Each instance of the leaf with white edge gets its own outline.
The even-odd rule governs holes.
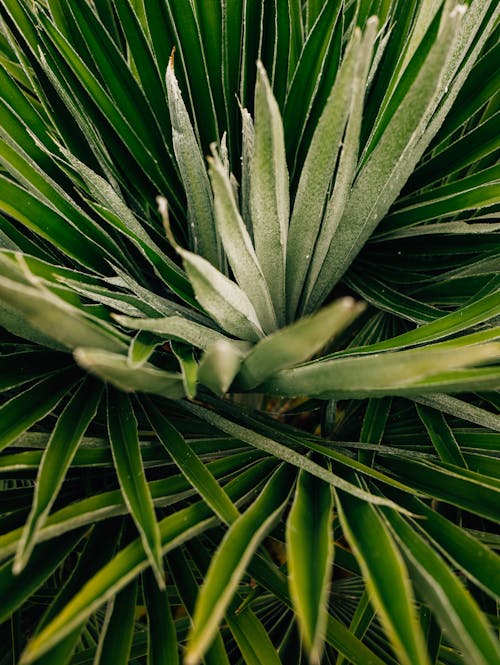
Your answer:
[[[247,295],[254,307],[264,332],[269,333],[277,328],[276,316],[267,284],[258,261],[250,236],[238,210],[234,194],[228,174],[213,144],[211,145],[212,156],[209,160],[210,166],[209,173],[214,194],[214,206],[216,226],[231,268],[238,284]]]
[[[356,303],[351,297],[345,297],[331,304],[309,317],[305,317],[290,325],[260,340],[253,348],[245,359],[242,366],[239,381],[244,389],[253,388],[277,372],[304,362],[317,353],[326,345],[328,341],[347,327],[365,308],[364,303]]]
[[[275,473],[252,505],[232,524],[212,560],[203,585],[197,599],[193,620],[193,626],[189,636],[185,659],[186,665],[196,665],[202,658],[206,650],[210,645],[250,560],[258,546],[277,520],[287,502],[293,480],[293,476],[289,468],[283,465]]]
[[[73,367],[54,373],[30,386],[3,403],[0,407],[0,451],[11,444],[17,437],[25,432],[33,425],[53,410],[63,397],[72,387],[80,377],[78,372]]]
[[[43,526],[46,519],[62,485],[66,473],[76,452],[77,448],[96,412],[102,395],[102,386],[98,385],[95,380],[88,378],[81,385],[71,399],[58,419],[42,457],[36,481],[32,507],[25,524],[15,557],[13,570],[17,574],[25,567],[36,544],[38,533]]]
[[[159,587],[164,588],[165,584],[162,558],[160,533],[154,510],[152,498],[147,483],[140,451],[136,418],[129,397],[125,394],[108,387],[108,400],[107,407],[108,429],[112,454],[123,497],[140,534],[144,548],[155,575]]]
[[[137,601],[138,580],[136,578],[125,588],[108,601],[101,631],[94,658],[95,665],[128,665],[131,646],[134,634],[135,612]]]
[[[184,397],[185,393],[181,374],[169,372],[155,367],[148,363],[135,367],[131,367],[126,356],[121,354],[108,352],[93,348],[79,347],[73,352],[76,362],[84,369],[96,375],[105,381],[127,392],[148,392],[177,399]]]
[[[377,610],[400,663],[404,665],[430,665],[421,628],[416,615],[415,602],[404,561],[389,531],[379,513],[377,508],[354,497],[337,492],[337,505],[343,530],[360,566],[374,606]]]
[[[440,344],[404,351],[313,361],[300,367],[279,372],[264,383],[263,389],[271,393],[286,396],[308,395],[324,398],[359,398],[392,395],[417,395],[426,392],[439,392],[439,381],[432,383],[433,376],[446,381],[448,390],[459,392],[464,388],[458,370],[482,363],[495,362],[500,356],[500,343],[490,343],[446,349],[440,348]],[[492,380],[493,385],[500,384],[500,371],[493,366],[488,374],[488,386]]]
[[[117,553],[113,559],[96,573],[78,592],[55,618],[39,633],[32,638],[22,655],[20,665],[26,665],[33,662],[84,622],[105,602],[123,588],[149,566],[140,537]],[[160,523],[163,555],[199,534],[217,525],[218,521],[204,501],[200,501],[163,518]],[[237,501],[251,492],[262,478],[267,476],[269,469],[269,462],[263,461],[253,468],[250,474],[242,474],[230,482],[226,488],[231,499]]]
[[[363,115],[364,98],[366,93],[366,84],[373,52],[373,48],[377,33],[378,21],[377,17],[370,17],[367,22],[363,38],[359,46],[354,71],[349,82],[351,92],[349,115],[343,140],[332,194],[328,202],[316,243],[313,249],[312,259],[307,276],[304,296],[305,301],[315,286],[316,280],[334,237],[336,229],[349,199],[352,183],[355,176],[358,160],[360,134]],[[344,64],[340,70],[342,74]]]
[[[324,209],[342,140],[343,133],[348,116],[353,86],[353,79],[358,51],[361,39],[361,31],[357,29],[350,41],[334,84],[316,128],[302,169],[291,217],[287,246],[287,317],[289,321],[294,319],[304,283],[314,250],[322,219]]]
[[[218,395],[222,395],[228,391],[241,366],[244,356],[239,349],[229,342],[223,341],[219,341],[207,349],[200,362],[198,376],[198,380]]]
[[[161,343],[160,341],[148,332],[139,331],[131,340],[128,350],[128,361],[131,367],[139,367],[145,364]]]
[[[461,17],[461,12],[453,11],[445,18],[441,33],[435,42],[413,83],[388,124],[383,134],[354,182],[350,197],[317,280],[317,285],[305,307],[306,312],[314,310],[325,298],[352,262],[366,240],[388,210],[432,138],[428,136],[426,141],[422,140],[422,135],[441,97],[440,83],[453,43]]]
[[[143,575],[143,587],[148,619],[148,665],[178,665],[179,661],[176,636],[176,631],[168,595],[168,591],[159,589],[152,574],[147,570]]]
[[[282,665],[281,661],[266,629],[251,608],[247,606],[241,611],[230,611],[226,613],[225,619],[242,654],[246,665]]]
[[[182,257],[184,266],[195,292],[196,299],[205,310],[223,329],[241,339],[251,341],[256,341],[264,335],[254,308],[245,292],[204,258],[198,255],[178,247],[177,250]]]
[[[462,467],[467,468],[467,464],[460,448],[456,440],[452,430],[447,423],[442,413],[417,404],[416,406],[417,412],[422,422],[425,427],[433,445],[440,458],[444,461]]]
[[[299,624],[303,641],[311,663],[320,663],[323,650],[327,619],[327,602],[333,565],[334,548],[333,544],[332,521],[333,498],[331,486],[303,471],[299,475],[292,506],[287,520],[286,537],[290,595],[292,599]]]
[[[117,352],[126,350],[125,336],[111,326],[85,313],[52,293],[37,282],[32,286],[0,276],[0,299],[21,316],[35,329],[55,340],[66,348],[71,350],[78,346],[94,346],[109,351]]]
[[[285,320],[285,272],[286,252],[289,218],[289,189],[283,128],[280,112],[262,63],[258,61],[257,66],[257,80],[255,90],[255,121],[254,148],[250,169],[250,196],[252,224],[256,255],[267,283],[279,325],[283,325]]]
[[[167,339],[172,339],[189,344],[201,349],[206,350],[214,344],[221,341],[230,341],[243,350],[249,348],[250,344],[236,340],[232,340],[221,333],[196,322],[188,320],[180,316],[171,316],[163,318],[135,318],[119,315],[112,315],[117,322],[124,327],[135,330],[148,331],[164,337]]]
[[[173,352],[179,363],[182,375],[184,389],[187,397],[191,399],[195,398],[198,378],[198,364],[195,358],[193,348],[182,343],[172,341],[170,345]]]
[[[239,512],[230,499],[225,491],[219,484],[207,466],[203,463],[190,445],[172,425],[169,421],[151,401],[147,400],[142,404],[145,412],[157,436],[190,484],[200,495],[211,509],[227,524],[231,524],[239,516]]]
[[[174,150],[186,193],[188,204],[188,219],[191,237],[196,252],[218,267],[222,265],[221,255],[215,230],[215,225],[213,217],[213,202],[211,189],[203,157],[190,120],[174,71],[173,53],[169,61],[166,76],[168,103],[172,127],[172,133]]]
[[[416,531],[398,515],[391,511],[383,510],[384,514],[401,546],[404,555],[419,593],[432,610],[441,626],[446,632],[447,638],[459,648],[464,662],[486,665],[500,661],[500,650],[497,638],[489,626],[485,617],[470,594],[448,567],[443,560]]]
[[[240,107],[242,124],[242,154],[241,167],[242,171],[241,176],[241,192],[240,196],[241,202],[241,213],[245,224],[251,237],[253,237],[253,227],[251,217],[250,188],[251,181],[250,176],[250,166],[252,161],[254,148],[254,125],[250,114],[246,108]]]

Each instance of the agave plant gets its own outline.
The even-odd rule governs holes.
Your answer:
[[[0,203],[0,526],[1,663],[69,664],[286,663],[490,665],[500,661],[497,637],[499,585],[498,388],[500,384],[498,220],[499,203],[498,2],[314,0],[204,2],[200,0],[4,0],[1,6]]]

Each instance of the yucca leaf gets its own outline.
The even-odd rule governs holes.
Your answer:
[[[220,430],[245,442],[279,459],[303,470],[335,487],[339,488],[354,495],[360,499],[377,504],[387,505],[397,508],[391,501],[381,497],[373,495],[347,481],[342,477],[331,472],[308,457],[285,445],[258,432],[233,422],[219,414],[190,403],[184,403],[183,407],[186,411],[194,414]]]
[[[4,402],[0,407],[0,451],[12,443],[18,436],[26,431],[35,423],[53,410],[60,401],[71,389],[80,377],[76,369],[72,367],[53,373]]]
[[[178,248],[177,250],[182,257],[185,269],[195,292],[196,298],[200,304],[225,331],[241,339],[251,341],[255,341],[264,335],[256,313],[247,295],[233,282],[202,257],[189,251]]]
[[[222,341],[230,341],[243,350],[247,345],[236,340],[232,340],[215,330],[202,325],[196,322],[188,320],[181,316],[171,316],[163,318],[133,318],[120,315],[114,315],[113,318],[124,327],[134,329],[151,332],[161,336],[190,344],[198,348],[206,350],[212,345]]]
[[[292,212],[286,251],[287,255],[287,317],[289,321],[294,319],[308,268],[311,264],[317,238],[322,220],[323,212],[338,155],[340,150],[342,137],[349,112],[354,82],[354,74],[361,36],[358,29],[351,40],[320,119],[316,127],[301,173]]]
[[[217,267],[222,266],[222,259],[215,231],[215,223],[213,217],[213,200],[208,177],[204,161],[174,73],[173,60],[171,56],[166,76],[169,107],[172,129],[174,150],[188,199],[188,219],[191,240],[195,251]]]
[[[68,349],[72,349],[79,345],[96,346],[109,351],[119,352],[126,348],[124,336],[111,326],[87,314],[66,302],[42,286],[39,281],[30,276],[31,285],[4,277],[0,278],[0,299],[16,312],[20,314],[31,326],[52,338]]]
[[[213,145],[212,146],[212,156],[209,161],[210,165],[209,173],[214,194],[214,207],[216,227],[234,275],[240,287],[247,295],[253,305],[262,328],[267,333],[271,332],[277,328],[276,316],[270,296],[268,286],[263,275],[249,234],[239,213],[228,173],[225,168]]]
[[[159,588],[153,575],[149,570],[142,575],[145,600],[148,617],[148,665],[164,665],[168,663],[172,665],[178,665],[179,661],[176,636],[176,631],[167,590]]]
[[[39,533],[39,542],[49,540],[81,526],[91,524],[114,517],[128,514],[128,510],[120,490],[107,491],[76,502],[59,510],[48,516],[46,524]],[[155,506],[168,506],[193,495],[194,491],[187,480],[179,474],[162,481],[152,481],[149,485],[151,493]],[[222,479],[232,474],[241,472],[244,468],[261,459],[262,454],[240,453],[234,459],[228,458],[210,463],[209,468],[214,477]],[[8,532],[0,537],[0,561],[15,553],[17,545],[22,534],[22,527]]]
[[[458,369],[489,361],[494,362],[500,354],[500,345],[494,341],[483,345],[471,346],[464,345],[459,354],[460,344],[456,348],[442,349],[437,346],[356,357],[346,357],[329,360],[313,361],[299,368],[282,371],[266,381],[263,388],[271,393],[288,396],[307,395],[326,397],[362,397],[392,395],[410,395],[424,393],[427,387],[429,392],[439,392],[439,386],[445,384],[447,390],[459,392],[467,383],[467,372],[461,376]],[[493,367],[487,372],[486,385],[497,386],[500,376],[497,368]]]
[[[37,534],[41,529],[62,485],[66,472],[70,465],[77,448],[88,426],[94,417],[101,398],[102,388],[93,380],[87,379],[75,393],[58,419],[46,448],[39,468],[31,511],[25,524],[14,562],[14,573],[18,573],[26,566],[37,540]]]
[[[373,49],[377,33],[378,20],[375,16],[368,19],[361,43],[356,38],[356,31],[352,39],[352,47],[356,52],[355,70],[350,72],[350,86],[347,91],[351,93],[347,111],[348,117],[337,169],[333,191],[327,205],[315,245],[311,253],[312,257],[307,276],[306,291],[304,295],[306,299],[314,287],[323,262],[335,237],[335,231],[346,207],[357,168],[360,136],[366,85],[373,54]],[[339,83],[342,70],[347,61],[345,58],[339,70]],[[340,149],[340,138],[336,138]],[[335,85],[331,94],[334,95]]]
[[[255,94],[255,125],[254,148],[250,170],[250,202],[253,234],[257,258],[267,283],[279,325],[283,325],[285,318],[285,268],[289,215],[289,189],[282,121],[277,103],[274,97],[263,65],[259,61]]]
[[[227,608],[249,561],[259,544],[282,512],[291,489],[292,475],[285,466],[279,468],[250,508],[233,523],[211,562],[205,581],[198,597],[193,618],[193,627],[189,636],[185,659],[186,664],[192,665],[199,662],[213,639],[219,623]]]
[[[245,661],[248,665],[260,665],[265,662],[268,665],[280,665],[281,662],[265,628],[250,607],[246,607],[243,611],[227,611],[225,619],[242,654]]]
[[[137,578],[124,589],[109,601],[106,611],[103,628],[101,632],[94,659],[95,665],[110,665],[114,663],[118,665],[128,665],[131,645],[134,633],[135,611],[137,600]]]
[[[331,519],[333,504],[332,487],[301,470],[298,480],[292,507],[288,516],[286,536],[290,593],[296,613],[305,647],[308,652],[311,663],[320,663],[322,655],[327,618],[327,601],[333,567],[334,552]],[[311,561],[315,564],[311,571]]]
[[[158,340],[154,336],[147,332],[139,331],[132,339],[129,346],[127,357],[127,359],[131,367],[139,367],[149,360],[149,359],[159,344]]]
[[[184,388],[181,374],[170,372],[156,368],[148,363],[135,367],[129,364],[127,356],[117,353],[112,353],[93,348],[79,347],[74,351],[75,360],[81,367],[126,392],[133,392],[137,391],[150,392],[175,398],[184,397]]]
[[[39,545],[33,554],[30,566],[18,575],[13,574],[11,561],[5,562],[0,568],[0,586],[2,590],[2,606],[0,610],[0,620],[2,624],[25,600],[31,596],[60,565],[73,550],[84,534],[82,529],[78,529],[69,534],[64,534],[52,543]]]
[[[467,464],[451,429],[442,414],[421,405],[417,405],[417,412],[424,425],[435,448],[440,458],[445,462],[467,468]]]
[[[449,395],[435,393],[431,395],[427,396],[420,395],[415,398],[416,402],[433,408],[437,408],[444,412],[462,419],[496,431],[500,431],[500,415],[474,405],[470,403]]]
[[[363,303],[356,303],[348,296],[329,305],[310,317],[305,317],[287,327],[267,336],[258,342],[243,361],[239,383],[245,389],[253,388],[279,371],[300,364],[320,351],[332,337],[336,336],[345,328],[363,311],[364,307]]]
[[[470,579],[484,589],[487,593],[496,598],[500,597],[500,559],[494,551],[481,542],[473,534],[448,520],[437,511],[432,509],[422,501],[408,495],[401,499],[405,506],[416,515],[421,515],[426,519],[418,520],[418,530],[435,544],[444,556],[452,560],[454,564]]]
[[[199,493],[220,519],[229,524],[239,517],[239,512],[206,466],[198,457],[186,441],[152,402],[146,401],[144,405],[144,409],[151,424],[161,442],[188,481]]]
[[[108,388],[108,401],[107,406],[108,430],[113,458],[124,499],[129,509],[140,534],[144,548],[160,589],[165,586],[164,574],[161,553],[160,531],[155,516],[151,495],[146,482],[145,474],[140,452],[137,428],[137,423],[129,397],[111,388]]]
[[[76,595],[48,625],[28,643],[20,662],[25,665],[31,663],[66,636],[76,627],[82,624],[96,609],[122,589],[138,575],[149,566],[141,540],[137,539],[119,552],[115,557],[84,585]],[[210,514],[210,510],[203,501],[182,509],[160,521],[163,554],[181,544],[195,535],[217,524],[218,519]],[[254,489],[256,483],[262,480],[262,474],[268,463],[262,463],[249,475],[235,479],[227,489],[233,501],[243,496]]]
[[[431,547],[398,515],[387,511],[383,511],[400,544],[419,592],[430,606],[439,622],[451,641],[455,643],[467,659],[479,665],[486,665],[500,658],[498,643],[485,618],[470,595]]]
[[[337,492],[339,515],[343,529],[361,568],[373,603],[376,608],[401,663],[427,665],[429,662],[422,633],[416,616],[414,597],[408,579],[408,573],[402,557],[376,508],[354,497]]]
[[[490,478],[483,474],[449,464],[435,462],[428,460],[407,459],[403,462],[399,456],[386,457],[383,453],[383,466],[392,473],[397,473],[399,478],[419,492],[430,495],[491,520],[498,520],[500,512],[498,508],[498,496],[500,488],[497,478]]]
[[[172,341],[170,345],[173,352],[179,363],[182,375],[183,385],[186,396],[191,399],[194,399],[196,393],[198,377],[198,369],[199,367],[192,348],[181,343],[175,342]]]
[[[215,393],[219,395],[224,395],[229,389],[240,369],[245,355],[229,341],[218,341],[206,350],[200,362],[198,376],[199,382],[209,388]]]
[[[395,112],[381,138],[354,182],[350,198],[336,232],[335,242],[331,246],[317,280],[317,286],[305,307],[305,313],[319,305],[350,264],[362,245],[385,213],[405,182],[428,143],[424,143],[420,138],[429,117],[441,97],[436,93],[453,41],[461,13],[455,10],[445,18],[442,32],[434,44],[419,73]]]
[[[344,654],[348,659],[357,665],[364,665],[368,663],[375,665],[382,665],[384,662],[360,640],[351,633],[343,623],[329,614],[327,619],[326,640],[331,645],[340,653]],[[286,576],[279,568],[257,554],[249,566],[249,570],[259,583],[270,591],[289,607],[293,607],[289,596]]]

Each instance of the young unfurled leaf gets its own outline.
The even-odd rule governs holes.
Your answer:
[[[147,363],[134,367],[130,365],[127,356],[120,354],[107,352],[92,348],[78,347],[74,353],[75,360],[81,367],[98,376],[102,379],[127,392],[149,392],[174,398],[180,398],[184,396],[184,389],[181,374],[174,373],[159,369]]]
[[[303,318],[287,327],[267,336],[255,345],[243,362],[240,381],[242,388],[249,389],[255,387],[271,376],[279,371],[302,363],[318,352],[327,342],[350,324],[364,310],[364,304],[354,302],[353,298],[347,297],[333,303],[311,316]]]
[[[243,340],[255,341],[264,335],[254,308],[245,292],[233,282],[220,272],[210,263],[200,256],[177,247],[177,250],[182,257],[186,271],[191,282],[197,299],[200,304],[225,331]]]
[[[212,157],[210,161],[210,176],[214,194],[215,221],[231,268],[240,287],[247,295],[254,307],[264,332],[269,333],[277,328],[276,317],[268,287],[257,258],[250,236],[238,210],[228,173],[212,144]]]
[[[254,149],[250,170],[250,195],[252,224],[256,254],[269,289],[279,325],[283,325],[285,318],[285,273],[286,251],[289,217],[289,194],[288,173],[281,116],[263,65],[259,60],[255,93],[255,126]]]
[[[212,194],[204,160],[197,140],[175,76],[172,55],[167,70],[166,78],[169,110],[172,126],[173,144],[176,157],[188,200],[188,220],[190,227],[190,233],[194,246],[194,250],[217,267],[221,267],[221,257],[215,230]]]

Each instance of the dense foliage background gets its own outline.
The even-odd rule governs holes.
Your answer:
[[[497,1],[477,0],[462,4],[439,0],[3,0],[0,4],[0,615],[0,664],[134,663],[310,663],[491,665],[500,661],[498,642],[500,582],[499,549],[499,365],[499,14]]]

